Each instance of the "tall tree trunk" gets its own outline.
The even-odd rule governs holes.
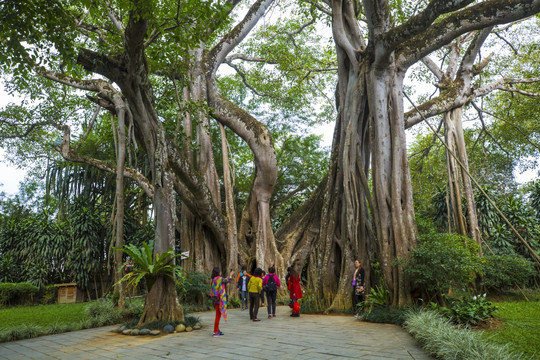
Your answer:
[[[462,109],[463,108],[459,107],[444,114],[445,133],[446,143],[448,147],[447,152],[448,186],[448,190],[447,195],[450,199],[450,206],[448,210],[451,214],[449,217],[458,233],[470,237],[479,243],[478,222],[471,181],[469,176],[468,159],[466,151],[461,119]],[[461,200],[464,194],[467,208],[468,226],[467,225],[466,218],[463,213]],[[452,152],[459,160],[449,153]],[[461,164],[458,164],[458,160]]]
[[[116,189],[115,193],[117,206],[116,217],[116,241],[115,246],[119,249],[123,247],[124,241],[124,173],[126,146],[125,121],[126,110],[125,105],[122,101],[120,106],[117,106],[117,110],[118,126],[117,131],[118,135],[117,148],[116,154],[117,158]],[[125,308],[125,295],[123,283],[118,283],[123,274],[123,270],[121,270],[122,258],[122,252],[116,250],[115,255],[114,273],[115,275],[116,290],[119,295],[118,306],[121,310]]]
[[[227,268],[229,271],[237,268],[238,264],[238,242],[237,235],[238,237],[236,214],[233,189],[233,175],[230,166],[228,152],[229,152],[227,139],[225,129],[221,123],[220,128],[222,147],[224,189],[225,193],[225,204],[227,217],[228,249],[227,257],[228,259]]]

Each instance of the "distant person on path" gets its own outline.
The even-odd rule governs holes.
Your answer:
[[[260,296],[262,289],[262,277],[261,279],[262,272],[262,268],[256,268],[254,272],[254,276],[250,280],[248,284],[249,300],[249,308],[250,320],[257,322],[261,320],[257,318],[259,308],[260,300]]]
[[[281,286],[280,281],[277,275],[275,275],[275,266],[271,266],[268,270],[268,274],[264,278],[262,284],[267,297],[267,302],[268,318],[276,317],[276,305],[277,289]]]
[[[287,270],[288,274],[287,275],[287,282],[288,288],[290,295],[291,303],[293,311],[291,315],[293,317],[299,317],[300,306],[299,305],[298,300],[303,297],[301,288],[300,283],[300,276],[293,267],[288,267]]]
[[[242,307],[242,311],[248,309],[248,284],[251,277],[252,276],[247,273],[247,269],[246,266],[242,266],[242,270],[240,272],[237,277],[237,287],[240,293]]]
[[[223,336],[224,335],[219,328],[219,324],[221,316],[223,316],[224,320],[227,321],[227,297],[225,288],[225,284],[231,282],[234,273],[232,270],[228,278],[222,278],[221,273],[219,267],[214,267],[211,276],[212,280],[211,291],[211,296],[216,312],[213,335],[215,337]]]
[[[353,306],[355,313],[355,319],[359,316],[360,309],[358,308],[358,304],[364,301],[365,285],[365,271],[362,266],[361,260],[355,260],[355,271],[353,277],[352,285],[353,289]]]

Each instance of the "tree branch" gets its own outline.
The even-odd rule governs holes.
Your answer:
[[[454,39],[463,34],[472,31],[499,24],[508,23],[525,18],[540,12],[540,0],[488,0],[454,13],[415,36],[410,37],[401,42],[395,42],[396,62],[400,68],[405,69],[433,51],[449,43]]]
[[[225,57],[244,39],[254,27],[270,6],[275,0],[257,0],[255,4],[250,9],[242,21],[237,25],[227,34],[221,40],[213,49],[211,49],[207,56],[207,65],[208,69],[212,69],[211,73],[215,73],[220,64],[224,61]]]

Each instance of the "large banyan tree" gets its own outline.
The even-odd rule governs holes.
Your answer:
[[[338,112],[329,172],[316,195],[276,235],[287,239],[288,253],[282,253],[286,258],[304,265],[307,261],[309,287],[315,291],[318,297],[330,300],[335,308],[339,308],[348,303],[350,276],[354,259],[359,257],[369,270],[372,260],[379,263],[385,287],[390,291],[392,304],[401,306],[411,302],[410,286],[396,260],[408,257],[409,251],[415,246],[416,230],[409,170],[406,153],[403,95],[403,82],[407,69],[432,52],[464,34],[533,15],[540,10],[540,1],[453,1],[407,2],[334,0],[321,2],[317,5],[331,16],[333,37],[335,42],[338,62],[337,108]],[[455,107],[448,102],[441,112],[448,111]]]
[[[20,64],[16,77],[26,76],[28,69],[87,98],[85,105],[95,115],[104,110],[113,116],[117,157],[116,164],[79,154],[66,118],[44,119],[63,133],[63,141],[55,148],[68,160],[86,163],[117,174],[117,190],[121,188],[123,176],[136,180],[153,201],[156,254],[175,246],[175,239],[180,236],[183,250],[189,250],[197,270],[208,271],[217,264],[228,271],[242,264],[265,267],[275,264],[282,275],[289,264],[305,272],[308,290],[338,308],[349,306],[349,287],[354,259],[361,258],[369,276],[372,262],[380,263],[381,275],[395,305],[411,303],[411,288],[396,260],[407,256],[415,245],[416,231],[409,169],[407,164],[402,88],[407,69],[433,51],[464,34],[530,16],[540,10],[540,0],[522,1],[517,0],[400,2],[382,0],[362,1],[347,0],[307,1],[301,5],[330,18],[338,65],[336,96],[337,116],[329,170],[313,196],[274,234],[270,219],[270,203],[278,169],[271,133],[264,124],[220,92],[216,82],[218,67],[234,57],[233,51],[255,27],[275,0],[183,1],[124,0],[96,2],[61,0],[3,3],[1,9],[5,27],[1,39],[7,50],[2,57],[6,64]],[[225,129],[243,139],[254,155],[254,177],[249,197],[240,219],[236,219]],[[167,276],[156,280],[146,300],[144,320],[182,318],[182,311],[176,300],[174,283]],[[130,167],[130,153],[143,152],[147,168]],[[212,146],[212,129],[219,127],[221,151]],[[243,2],[249,4],[236,24],[232,15]],[[116,226],[119,232],[117,245],[121,245],[121,212]],[[216,155],[220,154],[223,171],[218,175]],[[118,205],[122,203],[121,191],[117,191]],[[91,121],[84,131],[91,131]]]

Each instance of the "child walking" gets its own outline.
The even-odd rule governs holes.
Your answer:
[[[275,266],[271,266],[268,270],[268,274],[264,278],[262,284],[263,284],[263,288],[266,293],[267,298],[267,302],[268,318],[276,317],[276,305],[277,289],[281,286],[280,281],[277,275],[275,275]]]
[[[261,320],[257,318],[259,307],[260,295],[262,288],[262,281],[261,277],[262,273],[262,268],[256,268],[254,275],[250,280],[248,284],[249,302],[249,306],[250,320],[257,322]]]
[[[225,288],[225,284],[232,281],[233,271],[231,271],[228,278],[221,278],[221,272],[219,267],[214,267],[211,275],[212,281],[211,292],[211,296],[216,312],[213,335],[215,337],[223,336],[225,334],[220,331],[219,326],[221,316],[223,316],[224,320],[227,321],[227,297]]]

